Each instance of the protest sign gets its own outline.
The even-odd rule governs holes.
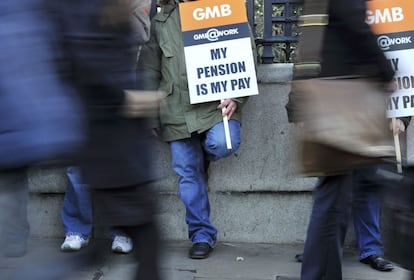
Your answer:
[[[392,118],[393,126],[397,117],[411,116],[414,115],[414,67],[412,64],[414,60],[414,12],[412,0],[373,0],[367,2],[367,10],[366,21],[377,35],[377,41],[378,45],[384,52],[395,72],[394,79],[396,90],[388,99],[387,104],[387,117]],[[402,173],[401,157],[401,153],[398,134],[394,134],[394,138],[398,173]]]
[[[220,0],[200,0],[181,3],[179,7],[187,72],[190,100],[192,104],[259,94],[258,90],[254,60],[251,41],[244,0],[234,0],[224,2]]]
[[[384,52],[391,65],[395,71],[394,81],[396,86],[396,90],[389,98],[387,105],[387,116],[393,118],[414,115],[414,15],[413,2],[409,0],[373,0],[367,2],[367,12],[366,21],[377,35],[377,42],[379,46]]]

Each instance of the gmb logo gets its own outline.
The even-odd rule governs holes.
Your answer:
[[[194,35],[193,39],[195,40],[199,40],[206,39],[210,41],[217,41],[220,37],[225,36],[235,35],[239,34],[238,29],[239,28],[235,28],[224,30],[219,30],[214,28],[210,28],[206,33],[196,34]]]
[[[391,46],[398,45],[406,44],[410,44],[411,42],[411,36],[403,37],[391,38],[388,36],[384,35],[377,37],[377,43],[381,50],[389,50]]]

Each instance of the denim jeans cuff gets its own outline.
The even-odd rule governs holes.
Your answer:
[[[360,260],[364,259],[372,255],[381,255],[382,257],[383,253],[382,251],[368,251],[370,252],[366,252],[362,254],[360,254],[359,259]]]
[[[204,239],[196,239],[193,241],[193,245],[195,243],[207,243],[213,248],[215,247],[215,243],[217,242],[213,241]]]
[[[83,239],[87,239],[90,238],[90,234],[84,234],[77,232],[69,231],[71,232],[66,232],[65,234],[66,236],[71,235],[78,235],[82,237]]]

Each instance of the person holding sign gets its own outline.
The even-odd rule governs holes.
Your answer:
[[[189,87],[180,20],[178,0],[160,0],[161,10],[153,19],[151,23],[151,34],[149,42],[142,48],[138,66],[147,89],[157,89],[167,93],[166,98],[161,102],[159,119],[162,137],[170,146],[173,169],[179,177],[178,182],[179,195],[186,208],[185,220],[188,225],[188,235],[193,245],[189,251],[189,257],[195,259],[206,259],[215,246],[217,239],[217,230],[210,220],[210,207],[207,189],[207,171],[209,162],[218,160],[231,155],[240,147],[240,133],[241,111],[247,97],[224,99],[221,103],[216,101],[191,104],[190,100]],[[228,124],[231,137],[231,143],[232,149],[227,149],[223,118],[225,115],[228,119]]]

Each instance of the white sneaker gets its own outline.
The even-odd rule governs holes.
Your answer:
[[[121,253],[126,254],[131,252],[133,248],[133,244],[132,239],[126,236],[122,236],[118,235],[119,236],[115,236],[112,243],[112,251],[116,253]]]
[[[77,251],[84,247],[88,245],[89,241],[89,238],[86,238],[86,239],[79,235],[66,235],[65,239],[61,246],[61,250],[64,251]]]

